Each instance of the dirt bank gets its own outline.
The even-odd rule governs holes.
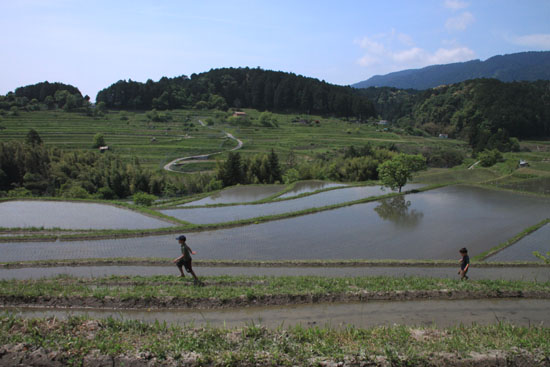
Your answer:
[[[153,298],[132,298],[124,299],[107,296],[101,298],[91,297],[19,296],[0,296],[0,306],[5,307],[23,306],[28,307],[64,308],[125,309],[213,309],[236,308],[255,306],[275,306],[325,303],[344,303],[378,301],[444,300],[489,299],[517,298],[534,299],[550,299],[550,292],[538,291],[499,291],[489,292],[467,291],[435,290],[431,291],[410,291],[376,292],[362,291],[354,293],[310,295],[268,295],[256,297],[243,295],[233,299],[203,298],[179,298],[175,297]]]
[[[205,366],[199,354],[191,352],[182,354],[177,360],[171,357],[164,359],[155,358],[150,352],[142,352],[135,355],[129,355],[123,354],[115,357],[105,354],[101,354],[99,350],[94,350],[81,358],[76,358],[71,352],[33,347],[28,344],[21,343],[0,346],[0,366],[28,366],[61,367],[69,365],[81,365],[85,367],[113,367],[132,366],[136,367],[157,366],[167,367],[176,366]],[[512,367],[543,366],[550,366],[550,360],[544,356],[519,350],[508,352],[496,350],[489,353],[471,353],[471,356],[465,358],[463,354],[439,353],[428,356],[417,356],[413,361],[406,357],[395,356],[395,359],[390,359],[385,356],[371,356],[365,357],[347,356],[340,360],[318,359],[312,360],[310,365],[333,367],[352,367],[375,366],[387,367],[397,365],[449,366],[456,367],[477,366],[482,367],[505,366]],[[273,366],[269,361],[257,362],[254,366]],[[217,365],[214,363],[206,365]]]

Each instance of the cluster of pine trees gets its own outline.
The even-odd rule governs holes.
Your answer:
[[[280,183],[283,181],[282,176],[282,170],[279,162],[279,158],[272,148],[269,155],[265,154],[243,159],[239,152],[229,152],[227,159],[223,162],[218,163],[216,176],[222,183],[223,187],[239,184],[267,184]]]
[[[189,77],[163,78],[156,82],[149,80],[145,83],[122,80],[99,92],[96,101],[103,102],[110,108],[141,109],[155,108],[159,110],[182,108],[216,108],[221,109],[229,107],[277,111],[298,111],[306,113],[353,117],[363,120],[375,115],[375,110],[370,100],[351,87],[336,86],[315,79],[288,73],[246,68],[222,68],[199,74],[193,74]]]

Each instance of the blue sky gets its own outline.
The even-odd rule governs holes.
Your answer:
[[[73,84],[94,100],[98,91],[121,79],[142,81],[203,72],[212,68],[245,66],[292,72],[321,79],[331,83],[347,85],[364,80],[374,75],[429,65],[488,58],[495,55],[527,51],[550,50],[550,0],[426,0],[286,1],[192,1],[180,0],[136,1],[0,0],[0,23],[4,32],[0,42],[0,93],[4,94],[20,86],[48,80]]]

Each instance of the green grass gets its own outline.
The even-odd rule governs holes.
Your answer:
[[[172,299],[189,300],[199,302],[226,301],[237,300],[241,305],[243,298],[250,301],[260,299],[283,296],[288,297],[312,297],[345,296],[356,297],[367,291],[371,298],[376,292],[433,291],[464,291],[482,294],[490,294],[506,292],[527,292],[532,291],[550,294],[550,282],[536,282],[497,280],[481,280],[464,282],[459,280],[416,277],[390,277],[386,276],[366,277],[350,277],[336,278],[313,276],[268,277],[264,276],[232,276],[200,277],[206,283],[206,287],[191,287],[192,281],[189,277],[182,279],[175,276],[116,276],[92,278],[78,278],[65,276],[32,280],[0,280],[0,297],[10,300],[14,297],[25,299],[29,302],[38,297],[68,299],[74,297],[104,299],[109,298],[121,300],[153,300]]]
[[[61,352],[58,357],[65,365],[80,366],[85,356],[101,355],[116,358],[127,356],[138,360],[143,364],[150,362],[170,362],[181,365],[186,359],[190,365],[229,366],[239,365],[272,366],[321,366],[347,362],[351,365],[367,365],[383,363],[390,365],[444,365],[446,357],[450,361],[461,360],[474,363],[473,353],[489,354],[499,350],[509,362],[537,363],[550,357],[550,328],[540,326],[518,327],[507,324],[460,326],[442,329],[434,327],[420,327],[414,328],[403,326],[377,327],[365,329],[351,327],[340,329],[325,327],[295,327],[271,329],[253,324],[240,328],[192,327],[169,326],[163,323],[146,324],[138,321],[119,321],[112,318],[95,320],[84,317],[72,317],[64,321],[56,319],[22,319],[10,314],[0,315],[0,345],[25,344],[29,354],[40,348]]]

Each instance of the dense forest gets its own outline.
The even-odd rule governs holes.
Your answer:
[[[258,109],[282,112],[287,111],[348,117],[354,117],[364,120],[375,115],[375,110],[370,100],[350,87],[337,86],[315,79],[288,73],[246,68],[224,68],[211,70],[205,73],[169,78],[164,77],[157,82],[149,80],[145,83],[121,80],[98,93],[96,102],[104,102],[108,108],[141,109],[154,109],[161,110],[180,108],[212,108],[225,109],[229,107]]]
[[[66,111],[89,111],[91,106],[89,96],[83,97],[79,89],[71,85],[60,83],[50,83],[46,81],[39,83],[18,88],[13,92],[9,92],[4,96],[0,95],[0,110],[9,110],[11,114],[16,114],[20,109],[32,111],[44,109],[53,109],[60,108]]]
[[[363,93],[373,100],[381,116],[407,129],[411,133],[434,135],[446,134],[450,137],[467,140],[474,150],[495,149],[502,151],[517,150],[519,146],[516,139],[550,137],[550,81],[504,83],[495,79],[475,79],[447,86],[443,86],[420,92],[412,90],[402,90],[391,88],[367,88]]]

